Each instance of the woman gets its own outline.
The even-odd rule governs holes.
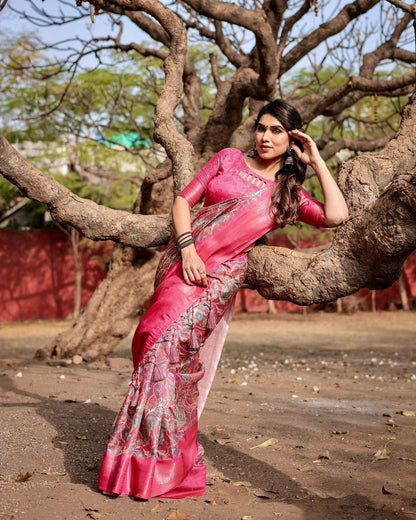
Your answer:
[[[294,107],[282,100],[276,100],[264,106],[258,115],[255,126],[255,148],[246,155],[236,149],[225,149],[214,156],[175,200],[172,212],[175,236],[169,243],[156,273],[155,292],[134,336],[132,348],[134,368],[130,389],[115,424],[102,465],[98,486],[102,491],[118,494],[127,494],[146,499],[154,496],[177,498],[202,495],[205,488],[205,467],[202,448],[197,442],[197,423],[213,379],[231,316],[235,294],[245,279],[247,252],[255,241],[270,230],[299,220],[320,227],[333,227],[343,222],[349,216],[344,199],[320,155],[313,140],[301,130],[301,117]],[[314,199],[302,188],[307,164],[313,168],[322,186],[324,205]],[[204,198],[204,206],[191,221],[191,208]]]

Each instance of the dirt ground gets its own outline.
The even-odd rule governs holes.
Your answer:
[[[416,326],[414,313],[392,312],[348,315],[324,314],[267,316],[259,314],[237,315],[233,320],[220,366],[200,424],[200,440],[205,448],[208,467],[208,483],[205,495],[184,500],[155,499],[139,501],[126,496],[111,498],[98,492],[96,484],[100,462],[113,421],[127,390],[131,369],[129,359],[129,339],[125,340],[113,355],[110,364],[55,366],[33,361],[34,352],[67,326],[66,322],[46,321],[0,324],[1,437],[0,442],[0,518],[10,520],[88,519],[213,520],[235,520],[416,519]]]

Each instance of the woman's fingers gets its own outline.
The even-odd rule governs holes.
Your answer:
[[[205,268],[203,267],[185,266],[187,267],[183,267],[183,275],[185,282],[189,285],[196,284],[204,286],[207,286],[207,281]]]
[[[294,143],[291,144],[300,159],[303,163],[307,165],[311,164],[315,160],[321,157],[320,156],[317,146],[314,140],[307,134],[299,130],[294,130],[289,132],[289,135],[294,138],[301,142],[303,147],[303,151]]]
[[[191,281],[185,268],[182,269],[183,275],[184,280],[187,285],[193,285],[192,281]]]
[[[183,277],[185,281],[188,285],[196,284],[204,286],[207,286],[206,271],[205,264],[196,252],[189,247],[189,252],[186,248],[182,252],[182,267]]]
[[[205,267],[199,266],[192,266],[191,269],[193,277],[193,281],[198,284],[201,285],[206,286],[206,278]]]

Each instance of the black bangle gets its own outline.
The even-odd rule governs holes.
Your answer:
[[[193,238],[188,239],[190,240],[186,240],[178,244],[178,249],[181,250],[186,247],[192,244],[195,244],[195,242]]]
[[[190,237],[192,237],[192,235],[191,231],[188,231],[183,233],[177,237],[176,238],[177,243],[186,239]]]

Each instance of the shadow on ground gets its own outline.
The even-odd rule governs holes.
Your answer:
[[[64,465],[71,482],[88,486],[91,490],[99,495],[96,485],[100,463],[115,414],[114,411],[97,404],[76,402],[69,400],[65,402],[58,400],[52,396],[45,397],[36,393],[16,388],[12,379],[3,373],[0,380],[1,387],[6,391],[17,396],[16,402],[8,402],[4,407],[24,410],[31,407],[58,432],[52,440],[52,445],[63,453]],[[344,519],[389,520],[397,519],[398,512],[384,509],[377,509],[370,499],[358,494],[337,498],[323,498],[317,495],[312,495],[297,482],[279,471],[274,467],[228,445],[220,445],[201,432],[199,441],[204,445],[206,456],[211,465],[231,481],[239,480],[242,472],[260,496],[254,500],[261,502],[265,500],[296,505],[303,513],[305,520],[319,520],[340,518]],[[411,519],[404,513],[400,513],[400,519]],[[203,502],[205,497],[201,497],[196,500]],[[262,493],[270,498],[261,498]]]

